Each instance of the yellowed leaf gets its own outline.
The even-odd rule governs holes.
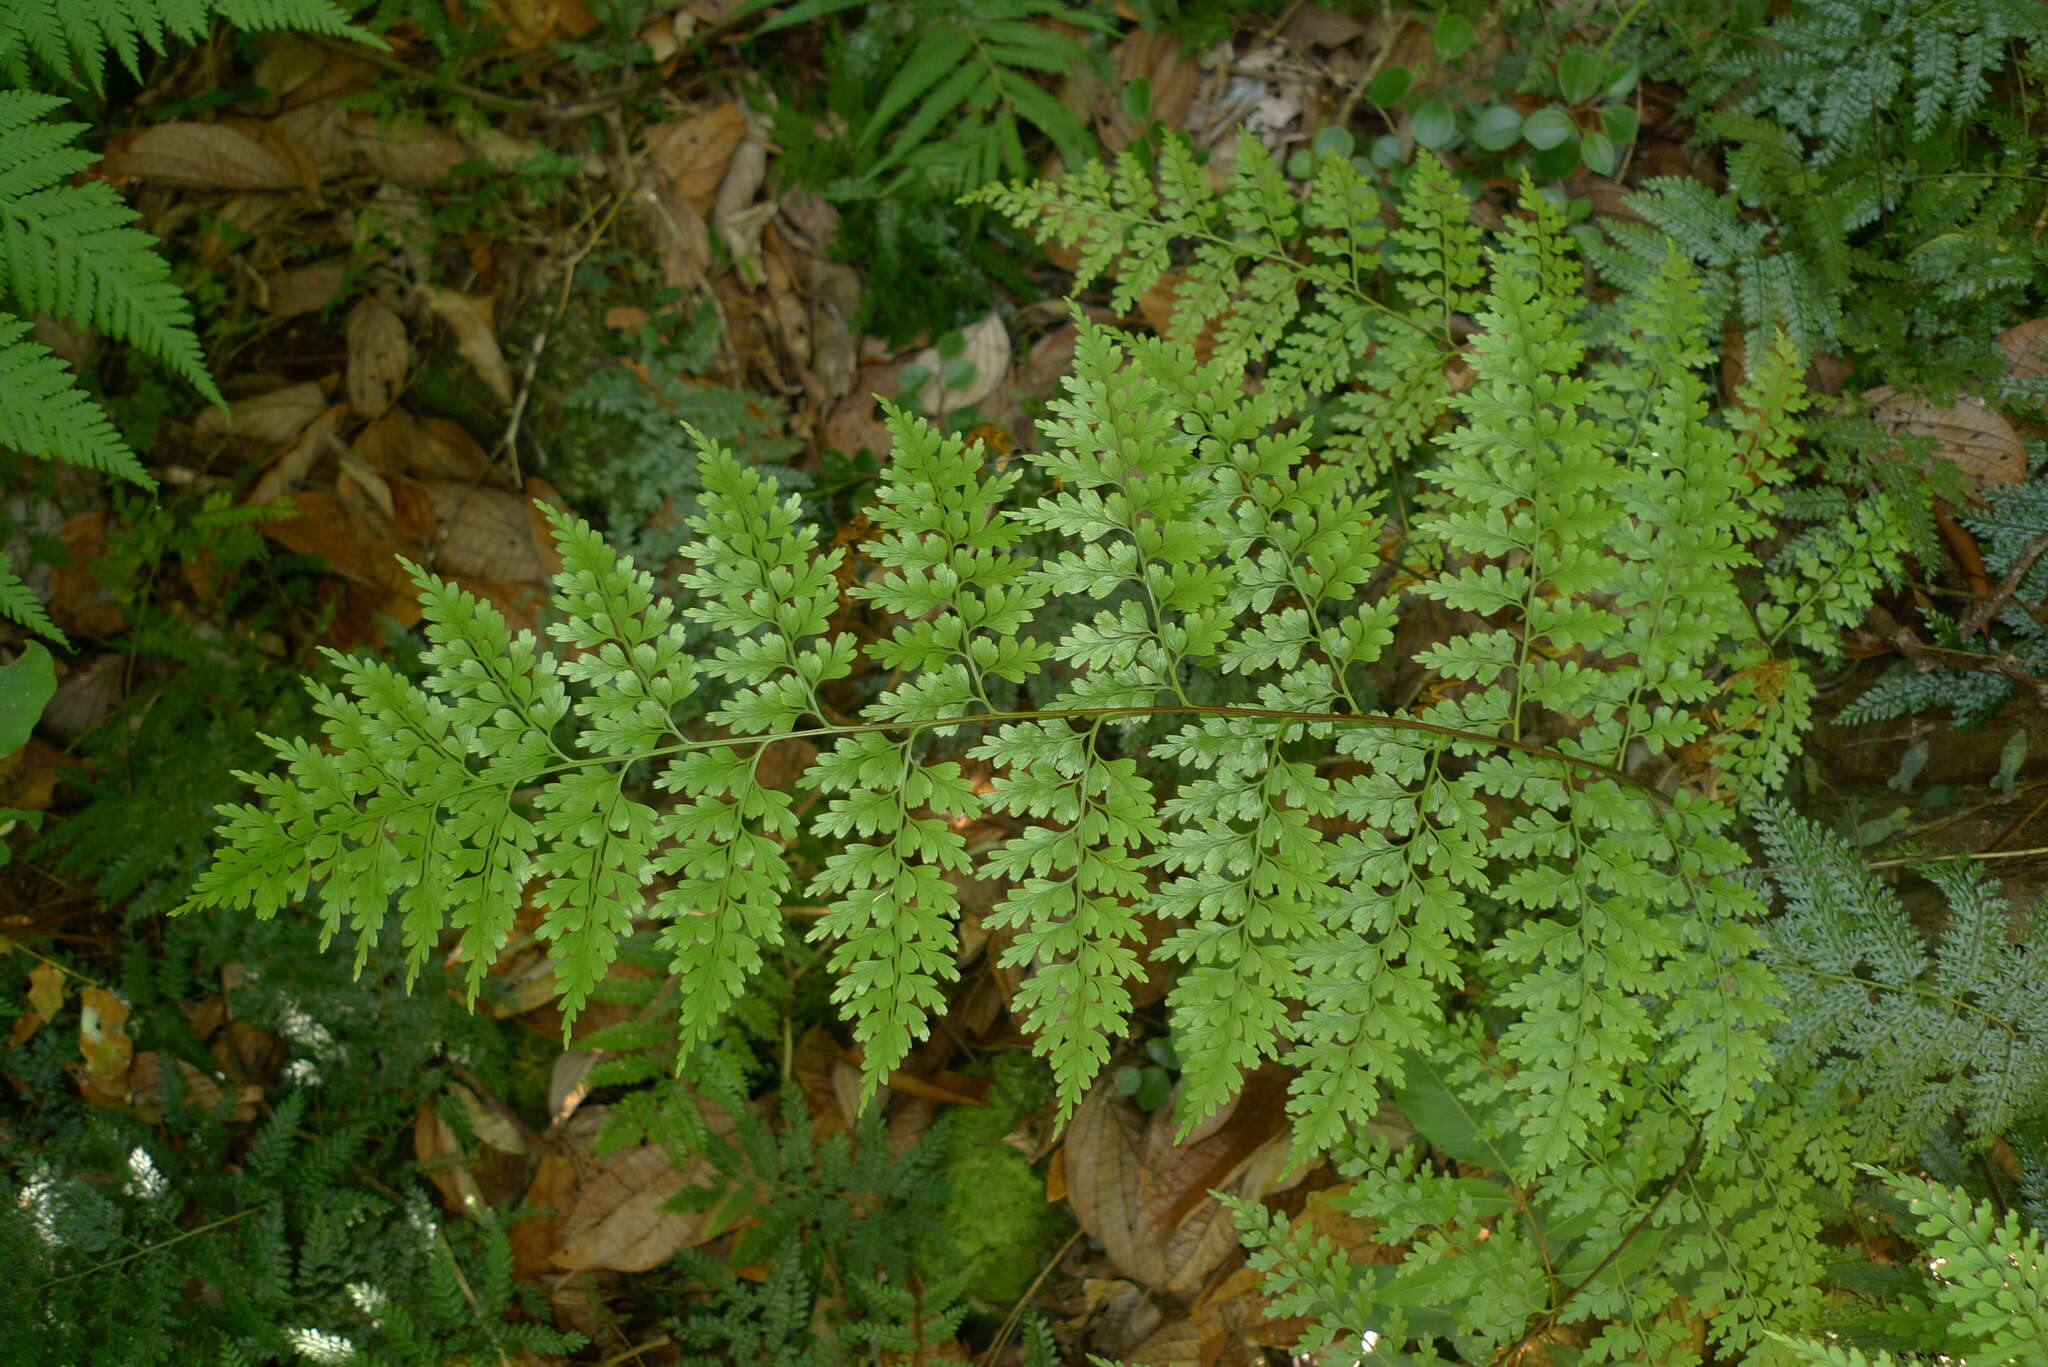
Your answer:
[[[62,971],[48,964],[39,964],[29,971],[29,1001],[32,1009],[46,1021],[55,1018],[65,999],[65,977]]]
[[[128,1016],[127,1005],[106,990],[97,986],[86,986],[81,992],[80,1052],[90,1076],[99,1082],[119,1077],[127,1071],[132,1057],[132,1040],[122,1028]]]
[[[371,419],[383,415],[403,388],[410,365],[410,348],[403,323],[390,307],[374,296],[366,296],[351,309],[346,326],[348,363],[347,386],[351,408],[360,416]]]

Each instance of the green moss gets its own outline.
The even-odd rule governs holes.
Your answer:
[[[972,1071],[993,1081],[985,1106],[952,1108],[935,1124],[929,1141],[942,1150],[934,1176],[946,1191],[942,1220],[919,1243],[918,1264],[937,1276],[963,1265],[967,1272],[966,1294],[987,1303],[1006,1306],[1021,1297],[1069,1223],[1064,1211],[1046,1203],[1044,1179],[1022,1153],[1002,1141],[1027,1116],[1049,1102],[1053,1094],[1050,1073],[1041,1060],[1021,1051],[998,1054]]]

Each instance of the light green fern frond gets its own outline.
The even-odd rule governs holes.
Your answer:
[[[1218,193],[1182,138],[1167,139],[1155,177],[1128,148],[1111,167],[1090,164],[1060,181],[987,186],[967,200],[991,204],[1013,221],[1079,250],[1078,283],[1113,272],[1115,306],[1128,310],[1169,276],[1179,246],[1190,261],[1174,280],[1169,340],[1208,347],[1217,359],[1233,365],[1264,363],[1263,382],[1289,405],[1336,395],[1333,446],[1364,471],[1387,464],[1440,422],[1450,393],[1444,363],[1457,351],[1451,317],[1471,310],[1482,274],[1478,231],[1468,221],[1471,206],[1444,165],[1427,155],[1419,161],[1401,204],[1402,219],[1384,256],[1379,194],[1368,177],[1343,156],[1319,158],[1309,199],[1300,204],[1260,142],[1243,136],[1229,183]]]
[[[1865,1171],[1882,1179],[1918,1219],[1917,1229],[1938,1309],[1949,1317],[1942,1344],[1945,1358],[1987,1367],[2029,1367],[2041,1361],[2048,1338],[2048,1246],[2039,1230],[2027,1228],[2010,1209],[2001,1216],[1991,1201],[1971,1202],[1965,1192],[1923,1178],[1866,1166]],[[1795,1339],[1775,1333],[1770,1336],[1796,1355],[1796,1360],[1831,1367],[1901,1367],[1901,1359],[1887,1350],[1867,1355],[1859,1349],[1838,1343]]]
[[[347,15],[328,0],[10,0],[0,12],[0,75],[17,86],[30,87],[38,70],[65,81],[101,88],[104,56],[112,50],[131,74],[139,77],[142,48],[162,54],[171,40],[193,42],[204,36],[216,16],[245,31],[296,29],[383,46],[380,39],[348,22]]]

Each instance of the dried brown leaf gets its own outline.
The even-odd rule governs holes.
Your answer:
[[[286,318],[322,309],[340,294],[347,268],[345,262],[335,261],[290,268],[275,272],[265,278],[262,308],[273,317]]]
[[[171,122],[157,124],[130,137],[115,139],[101,165],[102,174],[114,178],[134,178],[153,183],[207,189],[280,190],[304,184],[303,167],[294,167],[274,148],[238,129],[220,124]]]
[[[650,126],[645,133],[648,155],[673,194],[689,204],[701,218],[710,212],[735,151],[746,134],[746,118],[738,101],[730,101],[685,119]]]
[[[424,481],[438,525],[446,531],[435,560],[443,574],[516,584],[544,584],[548,575],[547,565],[537,550],[526,497],[506,491],[439,479]]]
[[[510,406],[514,397],[513,381],[495,334],[494,301],[488,296],[466,296],[450,290],[429,286],[422,291],[428,307],[456,333],[459,352],[500,402]]]
[[[217,406],[204,409],[193,424],[194,435],[205,440],[231,435],[280,445],[294,441],[329,406],[323,386],[313,381],[284,386],[259,395],[230,401],[225,413]]]
[[[1866,391],[1873,419],[1893,437],[1927,436],[1940,442],[1936,455],[1957,465],[1972,491],[2025,481],[2028,467],[2025,446],[2010,424],[1976,396],[1966,396],[1950,407],[1937,406],[1924,398],[1883,387]]]
[[[376,296],[365,296],[351,309],[346,326],[347,354],[347,388],[350,405],[359,416],[375,419],[387,411],[403,387],[412,357],[404,325],[393,310]]]

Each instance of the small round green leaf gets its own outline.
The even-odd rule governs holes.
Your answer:
[[[1592,50],[1582,47],[1574,47],[1563,53],[1557,67],[1558,89],[1567,101],[1576,104],[1589,99],[1600,89],[1601,61]]]
[[[1602,112],[1602,122],[1606,133],[1618,145],[1626,145],[1634,140],[1639,129],[1639,119],[1634,110],[1624,105],[1607,106]]]
[[[1120,98],[1121,106],[1126,116],[1134,123],[1144,125],[1150,122],[1150,94],[1149,77],[1138,76],[1124,85]]]
[[[1580,159],[1580,145],[1578,139],[1569,139],[1555,147],[1535,153],[1530,160],[1530,169],[1533,176],[1540,180],[1558,180],[1568,175],[1578,166]]]
[[[1605,177],[1613,174],[1618,161],[1617,150],[1613,141],[1604,132],[1586,133],[1581,139],[1579,148],[1580,156],[1586,166],[1596,174]]]
[[[1413,82],[1414,72],[1406,66],[1390,66],[1380,71],[1368,88],[1366,97],[1369,102],[1381,108],[1391,106],[1405,95]]]
[[[1340,126],[1331,126],[1318,130],[1312,142],[1313,153],[1316,158],[1334,157],[1349,158],[1356,148],[1350,129]]]
[[[1472,140],[1480,148],[1487,151],[1500,151],[1512,145],[1522,136],[1523,116],[1519,110],[1507,105],[1494,105],[1483,110],[1477,115],[1472,128]]]
[[[1530,145],[1540,151],[1555,149],[1571,138],[1575,130],[1572,121],[1564,111],[1553,106],[1548,106],[1530,114],[1524,119],[1521,132]]]
[[[1434,44],[1438,57],[1447,61],[1459,56],[1471,46],[1475,36],[1472,24],[1460,15],[1445,15],[1438,23],[1434,32]]]
[[[1613,69],[1609,74],[1608,82],[1603,92],[1608,100],[1619,100],[1627,96],[1635,87],[1640,78],[1641,70],[1640,65],[1634,62],[1627,62]]]
[[[1377,137],[1371,145],[1370,154],[1372,161],[1381,168],[1389,168],[1401,164],[1405,157],[1405,149],[1400,136],[1389,133]]]
[[[1442,99],[1431,99],[1417,109],[1413,117],[1413,133],[1417,144],[1433,150],[1445,148],[1456,140],[1458,132],[1456,115]]]
[[[1298,180],[1306,179],[1312,174],[1313,160],[1308,149],[1296,148],[1289,156],[1285,165],[1286,174],[1291,178]]]
[[[940,336],[934,343],[934,347],[941,359],[951,359],[959,356],[964,352],[965,340],[963,332],[956,328]]]
[[[0,669],[0,755],[10,754],[26,745],[45,707],[56,690],[53,656],[41,643],[29,642],[14,661]]]

